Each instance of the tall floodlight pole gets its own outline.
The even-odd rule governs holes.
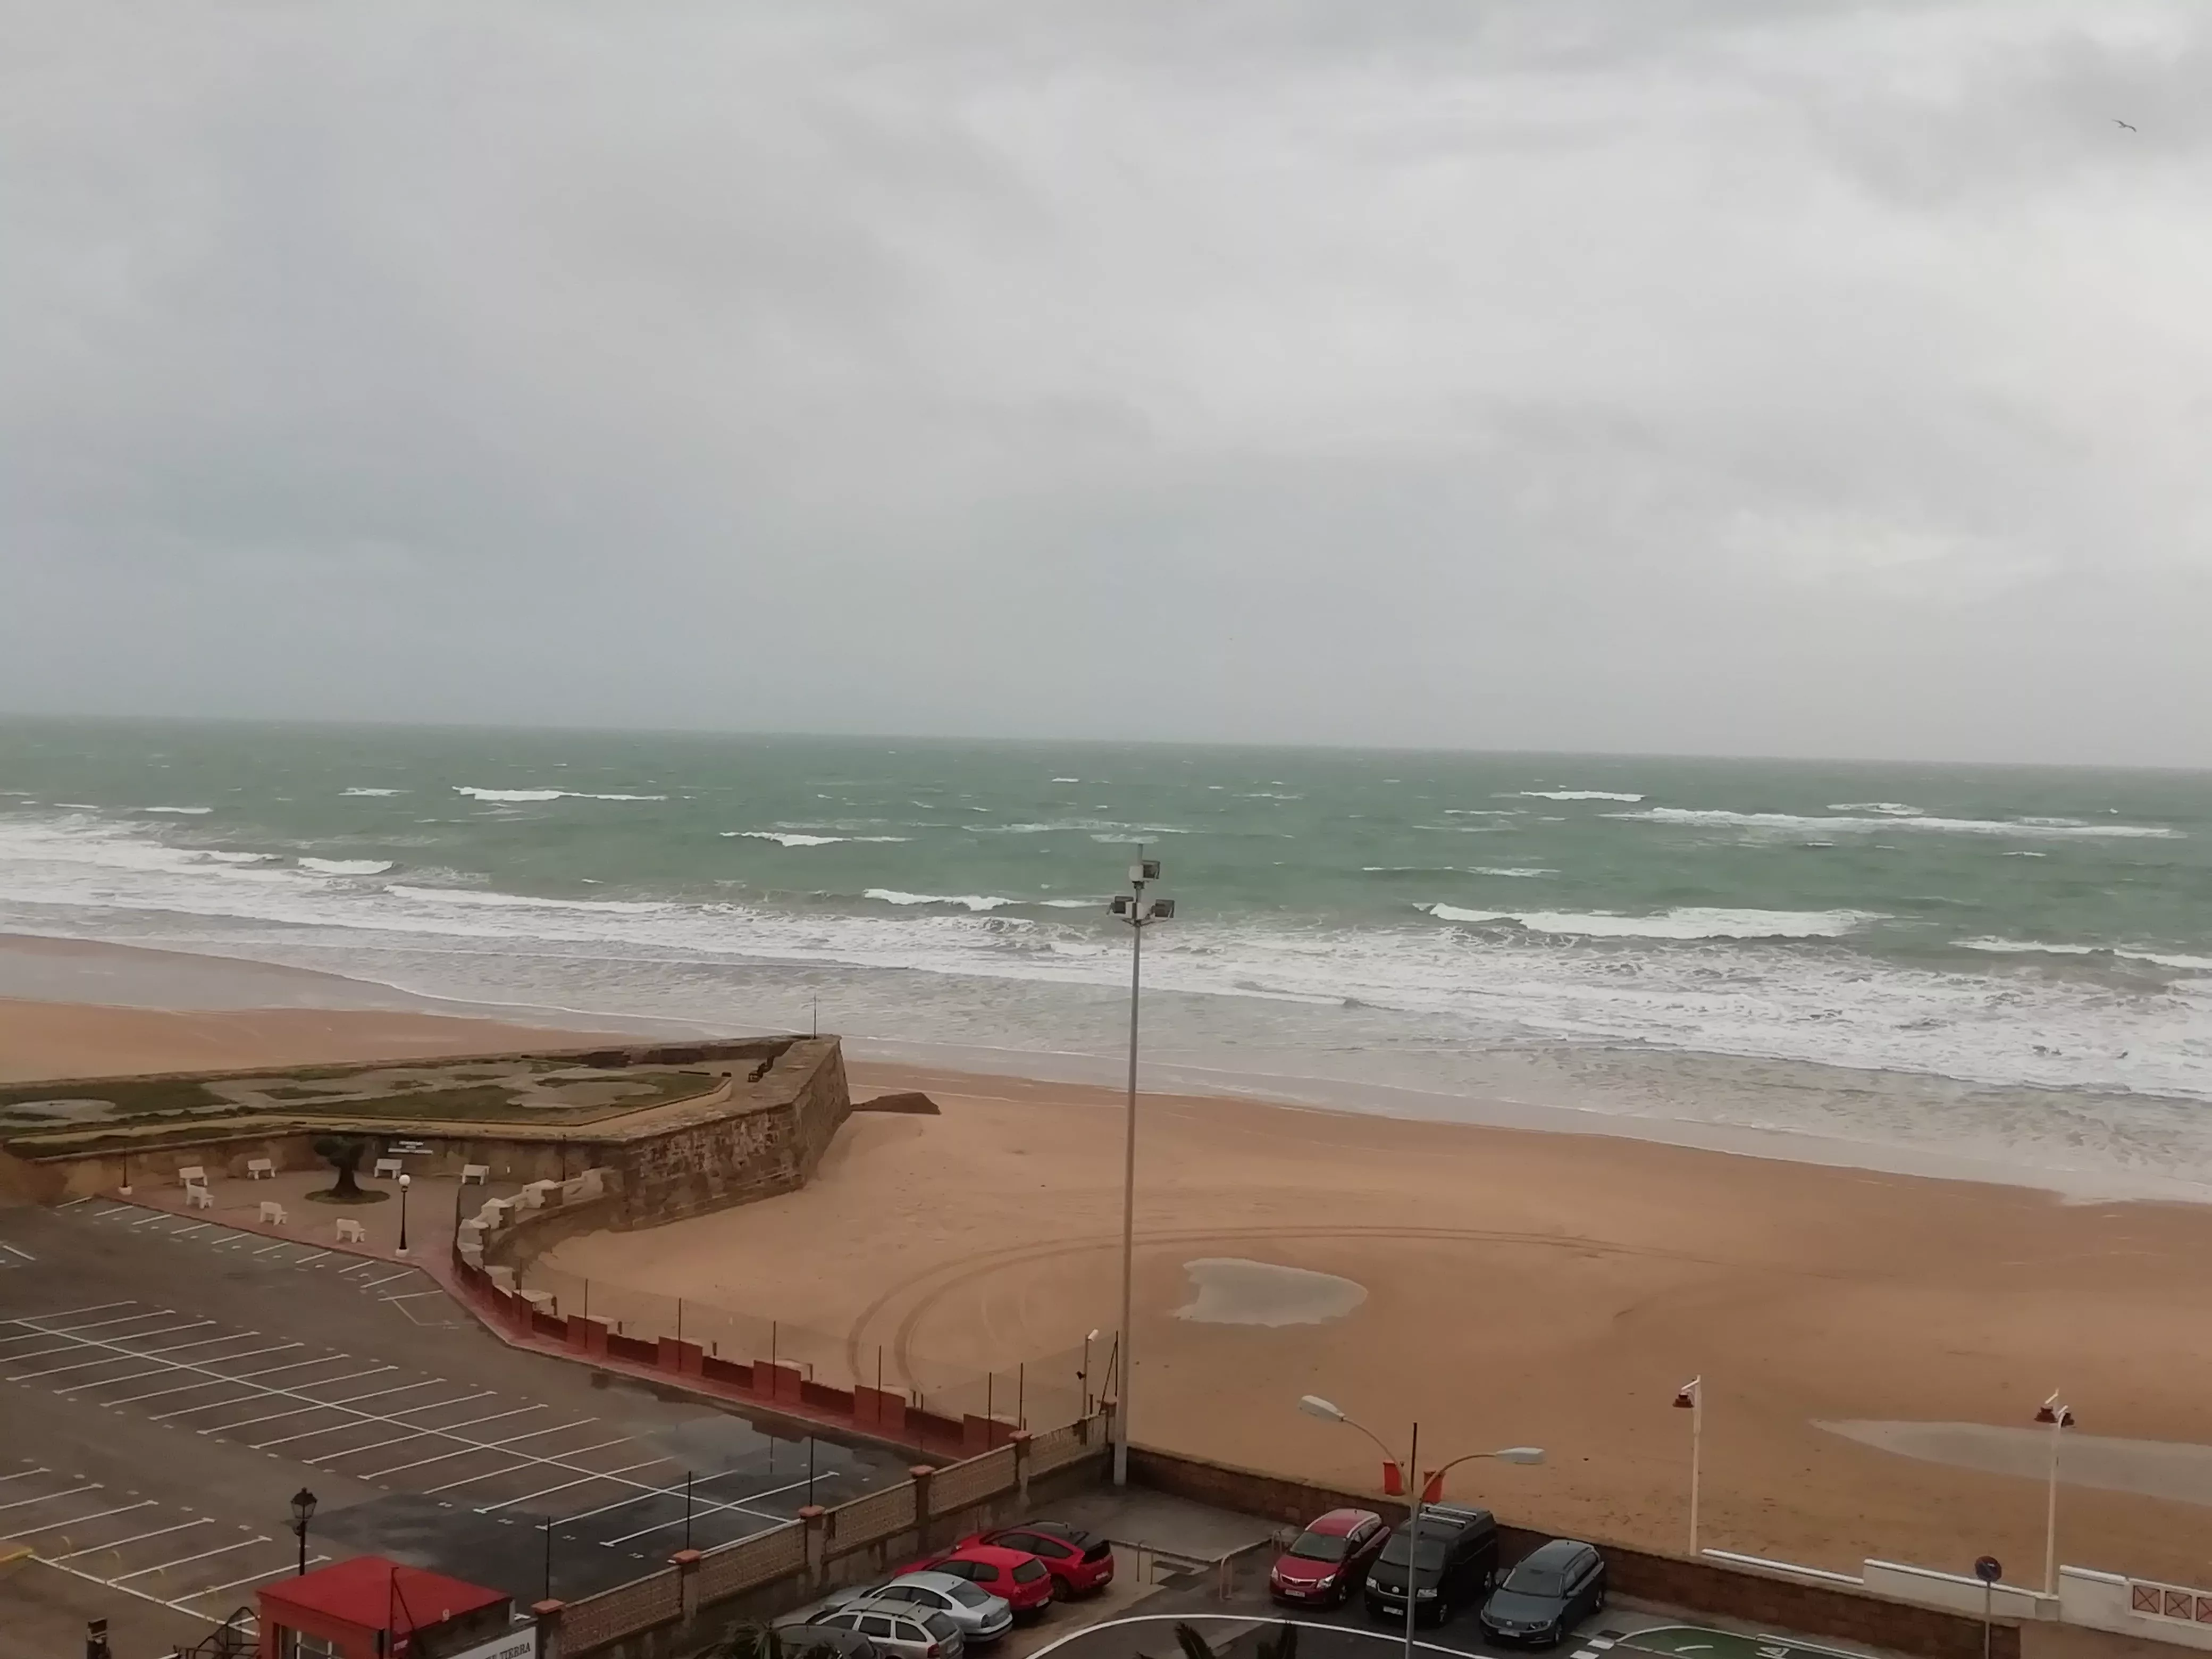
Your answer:
[[[1133,1218],[1142,938],[1147,926],[1174,918],[1173,899],[1145,899],[1146,885],[1161,878],[1161,862],[1146,858],[1140,844],[1137,861],[1130,867],[1131,894],[1113,896],[1110,913],[1132,927],[1133,947],[1125,1145],[1121,1331],[1119,1334],[1114,1434],[1113,1481],[1116,1486],[1127,1485],[1130,1434],[1133,1321]]]

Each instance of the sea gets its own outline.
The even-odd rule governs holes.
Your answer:
[[[1127,1063],[1133,937],[1108,908],[1138,857],[1157,858],[1176,915],[1145,932],[1142,1011],[1146,1087],[1243,1093],[1342,1110],[1598,1130],[1940,1173],[1992,1174],[2089,1194],[2212,1196],[2212,775],[2179,772],[1114,744],[15,720],[0,722],[0,931],[164,947],[311,968],[461,1005],[669,1022],[669,1029],[838,1030],[860,1055],[1106,1083]]]

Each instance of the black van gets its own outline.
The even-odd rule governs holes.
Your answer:
[[[1487,1510],[1437,1504],[1421,1510],[1418,1551],[1413,1549],[1407,1525],[1395,1529],[1367,1574],[1364,1601],[1371,1616],[1403,1621],[1406,1611],[1409,1557],[1416,1620],[1442,1624],[1455,1608],[1480,1603],[1492,1585],[1498,1559],[1498,1532],[1493,1515]]]

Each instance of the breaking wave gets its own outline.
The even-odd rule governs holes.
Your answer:
[[[392,860],[330,860],[303,856],[297,860],[301,867],[321,874],[345,877],[374,876],[388,872],[397,866]]]
[[[1539,799],[1558,802],[1597,800],[1628,803],[1642,802],[1645,798],[1642,793],[1594,790],[1526,790],[1518,792],[1522,798]]]
[[[725,838],[746,838],[767,841],[786,848],[816,847],[848,842],[861,843],[903,843],[913,838],[902,836],[854,836],[788,831],[750,830],[746,831],[725,830],[719,833]]]
[[[478,800],[503,804],[536,804],[566,799],[625,802],[653,802],[667,800],[665,794],[580,792],[556,789],[500,789],[468,786],[453,786],[455,792]]]
[[[1664,807],[1652,807],[1641,811],[1608,814],[1613,818],[1696,827],[1729,828],[1794,833],[1814,831],[1913,831],[2031,837],[2138,838],[2180,838],[2185,832],[2166,826],[2118,823],[2093,825],[2078,820],[2027,817],[2005,820],[1949,818],[1924,815],[1830,816]]]
[[[1416,906],[1439,921],[1470,924],[1510,923],[1533,933],[1601,938],[1689,940],[1835,938],[1849,933],[1863,923],[1881,919],[1871,913],[1847,910],[1808,912],[1683,907],[1655,915],[1638,916],[1599,913],[1477,911],[1442,902]]]

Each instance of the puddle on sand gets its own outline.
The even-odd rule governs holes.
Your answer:
[[[1176,1317],[1194,1322],[1273,1327],[1325,1322],[1346,1316],[1367,1297],[1366,1288],[1354,1281],[1327,1273],[1240,1258],[1201,1258],[1184,1263],[1195,1292],[1192,1300],[1176,1311]]]

